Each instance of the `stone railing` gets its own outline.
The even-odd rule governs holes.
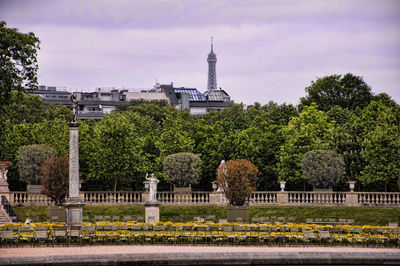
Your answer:
[[[116,191],[118,192],[110,191],[84,191],[79,193],[82,201],[87,205],[99,205],[110,204],[108,205],[117,204],[133,204],[142,202],[142,192],[138,191]]]
[[[338,206],[346,204],[346,194],[348,193],[342,192],[312,192],[290,191],[287,192],[288,196],[288,203],[291,205],[325,205]]]
[[[210,204],[210,200],[209,196],[210,192],[194,191],[192,192],[158,192],[157,195],[157,200],[162,203],[169,204],[178,204],[176,205],[183,204],[181,205],[190,204],[196,205],[199,204]]]
[[[358,195],[358,201],[360,205],[365,206],[400,206],[400,193],[394,192],[359,192]]]
[[[250,201],[250,205],[269,205],[276,204],[277,202],[277,196],[278,192],[268,191],[255,191],[257,192],[253,192]]]
[[[10,190],[8,200],[12,206],[18,205],[29,206],[41,206],[48,205],[51,201],[51,199],[47,196],[38,192],[37,193],[19,192],[11,192]]]
[[[250,201],[250,206],[271,206],[275,205],[288,206],[386,206],[396,206],[400,207],[400,192],[315,192],[293,191],[257,191],[252,193]],[[120,191],[116,192],[108,191],[81,191],[80,198],[85,205],[142,205],[148,200],[149,193],[140,191]],[[172,192],[158,191],[157,198],[163,205],[227,205],[228,201],[222,192],[207,192],[203,191],[181,192]],[[8,200],[12,206],[18,205],[25,206],[46,206],[51,204],[50,198],[40,193],[14,192],[2,193]]]

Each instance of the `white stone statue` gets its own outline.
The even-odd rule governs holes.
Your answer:
[[[0,182],[7,182],[7,173],[8,171],[6,167],[2,165],[0,167]]]
[[[72,123],[76,123],[77,122],[78,110],[77,111],[78,106],[78,102],[75,94],[71,94],[70,97],[70,99],[72,103],[72,110],[73,114]]]
[[[221,167],[222,171],[226,176],[227,172],[227,168],[225,160],[221,160],[221,162],[218,168]],[[224,187],[227,188],[227,184],[226,182],[222,182],[218,187],[217,192],[224,192]]]
[[[154,177],[154,173],[153,172],[150,176],[150,178],[148,178],[148,173],[146,173],[146,177],[145,179],[149,181],[149,197],[148,201],[157,201],[156,197],[157,193],[157,185],[159,182],[159,180]]]

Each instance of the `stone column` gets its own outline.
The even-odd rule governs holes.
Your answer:
[[[80,181],[79,180],[79,153],[78,132],[78,128],[79,124],[75,122],[69,123],[70,131],[70,138],[69,145],[70,143],[69,158],[69,195],[66,203],[65,204],[66,209],[67,225],[68,227],[75,226],[82,226],[82,215],[84,204],[80,199],[79,190]]]

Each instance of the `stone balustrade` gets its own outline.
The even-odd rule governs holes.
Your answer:
[[[319,206],[323,205],[332,206],[339,206],[346,205],[346,192],[314,192],[294,191],[288,191],[288,203],[291,205],[315,205]]]
[[[400,192],[323,192],[301,191],[257,191],[253,192],[249,204],[252,206],[277,206],[275,205],[288,206],[385,206],[396,206],[400,207]],[[136,191],[82,191],[79,195],[82,202],[86,205],[143,205],[148,198],[148,192]],[[189,192],[181,192],[159,191],[157,194],[157,200],[165,205],[219,205],[224,206],[229,203],[222,192],[195,191]],[[46,206],[51,204],[51,199],[45,195],[38,193],[18,192],[12,191],[0,193],[6,196],[12,206]]]

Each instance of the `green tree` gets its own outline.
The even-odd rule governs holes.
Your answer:
[[[44,194],[51,198],[55,205],[61,205],[64,203],[69,191],[69,157],[54,157],[56,158],[51,158],[45,161],[40,168],[42,177],[41,179],[41,183],[43,187],[42,192]]]
[[[311,85],[305,88],[307,95],[301,98],[300,101],[302,106],[307,106],[314,102],[318,105],[321,110],[327,111],[336,105],[350,110],[354,110],[358,107],[362,108],[368,105],[373,98],[370,87],[365,83],[362,77],[356,76],[350,73],[343,75],[334,75],[323,77],[311,82]]]
[[[242,131],[235,136],[233,147],[234,147],[235,153],[230,158],[246,158],[258,167],[259,171],[259,177],[257,187],[260,190],[274,190],[278,189],[278,179],[276,169],[276,165],[278,161],[279,157],[280,146],[282,145],[284,140],[281,133],[280,135],[281,126],[276,125],[268,119],[263,120],[263,115],[260,115],[259,119],[254,119],[252,127],[251,127]]]
[[[118,112],[107,115],[95,125],[92,135],[93,137],[91,145],[85,147],[92,149],[86,157],[89,170],[87,177],[87,181],[103,184],[103,189],[108,189],[113,188],[115,192],[119,188],[140,188],[144,179],[145,173],[152,169],[147,156],[143,151],[143,146],[146,135],[154,135],[156,126],[154,121],[147,117],[141,116],[134,112]]]
[[[10,102],[12,90],[24,91],[24,87],[32,88],[36,88],[37,84],[37,72],[38,66],[36,57],[40,42],[38,38],[32,33],[25,34],[18,31],[18,29],[7,28],[5,22],[0,22],[0,101],[1,117],[7,105]]]
[[[17,160],[20,176],[25,182],[29,184],[36,185],[40,184],[41,176],[40,168],[43,163],[47,160],[55,155],[54,150],[50,147],[42,145],[38,145],[34,144],[34,145],[23,146],[18,149],[17,156]]]
[[[5,119],[12,124],[27,123],[40,123],[46,120],[52,120],[59,119],[67,121],[71,121],[72,113],[70,109],[63,105],[46,104],[44,100],[40,97],[36,95],[18,92],[19,91],[13,91],[11,94],[11,99],[5,112]]]
[[[345,167],[344,162],[342,157],[334,152],[329,150],[313,150],[304,154],[301,162],[303,175],[308,182],[316,188],[332,188],[337,185],[343,180],[345,173]]]
[[[258,171],[257,167],[246,159],[237,159],[233,160],[230,160],[225,163],[221,163],[217,170],[217,181],[224,191],[226,197],[231,205],[236,206],[243,206],[250,198],[252,193],[256,188],[257,179]]]
[[[327,149],[334,124],[328,122],[326,114],[322,111],[319,111],[317,106],[314,102],[311,106],[305,107],[302,113],[297,117],[292,118],[288,125],[282,128],[281,134],[284,136],[284,143],[280,148],[280,153],[277,168],[279,180],[289,181],[294,183],[305,182],[304,177],[301,172],[301,159],[306,152],[317,149]]]
[[[155,145],[159,149],[160,153],[159,161],[160,167],[166,156],[172,154],[182,152],[192,152],[194,148],[194,141],[191,137],[187,130],[186,132],[185,121],[179,113],[176,117],[170,114],[166,118],[163,122],[163,127],[160,136]]]
[[[169,155],[164,159],[163,166],[164,172],[166,179],[169,183],[173,184],[179,187],[187,187],[192,184],[198,183],[201,173],[201,160],[199,156],[192,153],[178,153]]]
[[[391,190],[396,187],[396,179],[399,171],[400,159],[400,108],[398,105],[391,107],[386,105],[380,101],[372,101],[370,105],[364,109],[361,118],[364,127],[362,144],[363,146],[361,153],[366,162],[366,166],[361,173],[360,179],[363,184],[368,184],[376,186],[382,184],[387,192],[388,184]]]

